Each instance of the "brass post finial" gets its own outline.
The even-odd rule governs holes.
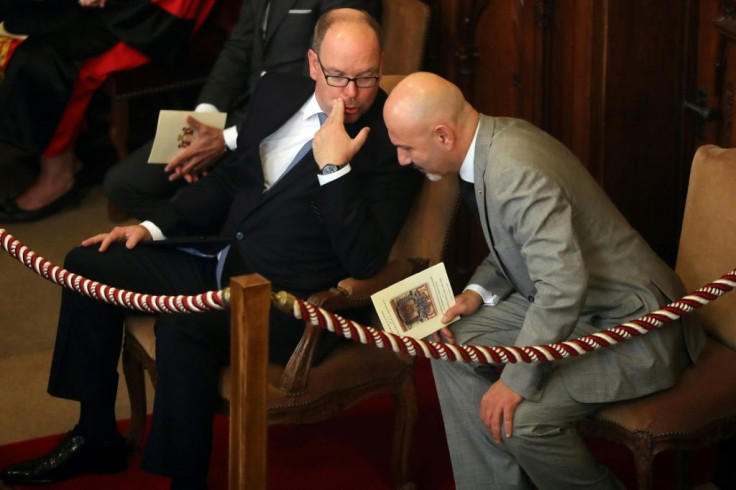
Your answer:
[[[283,312],[292,315],[295,300],[294,296],[284,291],[280,291],[273,294],[272,299],[274,306]]]

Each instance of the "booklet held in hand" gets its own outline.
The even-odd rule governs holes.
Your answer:
[[[187,123],[186,118],[190,115],[203,124],[220,129],[224,128],[227,114],[223,112],[201,112],[170,110],[160,110],[156,133],[148,162],[154,164],[167,164],[180,152],[188,148],[196,137],[196,132]]]
[[[428,336],[447,325],[441,322],[444,312],[454,304],[454,296],[444,264],[439,263],[430,267],[372,295],[371,298],[380,320],[385,331],[418,339]],[[460,317],[455,317],[450,323],[456,321]]]

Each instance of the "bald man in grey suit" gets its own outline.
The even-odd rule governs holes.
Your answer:
[[[479,219],[490,253],[477,268],[469,284],[443,316],[445,322],[459,314],[462,319],[441,331],[448,341],[462,344],[519,346],[548,344],[598,332],[653,311],[686,293],[674,272],[662,262],[614,206],[576,157],[558,141],[526,121],[480,115],[464,98],[457,87],[434,74],[418,73],[408,77],[395,88],[384,107],[384,117],[401,165],[412,164],[432,179],[459,173],[462,187],[471,187],[468,200]],[[551,363],[506,365],[502,370],[469,364],[433,361],[457,489],[485,488],[596,489],[622,488],[614,476],[592,458],[571,423],[594,412],[606,403],[643,396],[673,386],[683,368],[698,357],[704,345],[704,334],[693,318],[689,318],[613,347]]]

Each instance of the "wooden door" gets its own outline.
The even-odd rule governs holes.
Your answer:
[[[689,80],[687,95],[683,103],[685,113],[684,124],[685,144],[683,149],[686,158],[691,158],[697,148],[704,144],[710,143],[725,147],[736,147],[736,131],[734,127],[734,120],[736,92],[736,0],[693,0],[690,5],[690,30],[691,34],[688,73]]]

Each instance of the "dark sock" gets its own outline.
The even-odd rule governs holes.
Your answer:
[[[80,435],[84,437],[86,441],[95,446],[114,446],[120,444],[122,437],[118,430],[115,416],[114,399],[112,403],[86,402],[81,402],[80,412],[80,416],[76,431]]]

